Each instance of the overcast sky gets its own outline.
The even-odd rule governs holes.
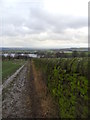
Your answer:
[[[0,0],[0,46],[7,47],[21,47],[40,48],[58,48],[77,47],[87,47],[88,45],[88,0]]]

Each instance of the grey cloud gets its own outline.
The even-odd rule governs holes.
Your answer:
[[[16,38],[16,36],[19,42],[20,43],[18,43],[16,39],[17,45],[18,44],[21,44],[21,40],[24,45],[23,41],[23,37],[27,36],[28,39],[35,41],[40,41],[44,42],[46,40],[66,40],[74,40],[74,38],[77,39],[83,40],[87,39],[86,35],[84,36],[83,34],[81,35],[75,33],[71,34],[65,33],[66,29],[70,28],[76,30],[80,28],[87,27],[88,22],[87,21],[87,17],[82,17],[64,15],[58,14],[59,15],[51,14],[44,9],[43,7],[43,3],[39,0],[38,1],[40,2],[32,2],[32,0],[26,0],[26,3],[25,0],[19,0],[20,2],[17,2],[18,3],[12,6],[5,5],[5,2],[3,2],[0,5],[0,16],[2,16],[2,19],[0,27],[0,35],[4,37],[11,37],[11,40],[14,36]],[[47,33],[46,35],[43,33]],[[24,1],[25,2],[22,2],[20,1]],[[20,36],[20,38],[19,38],[18,36]],[[15,38],[14,41],[15,42]],[[1,0],[0,2],[1,3]],[[19,40],[20,39],[20,41]]]
[[[2,26],[3,28],[3,25],[6,30],[7,31],[3,31],[3,36],[4,34],[7,35],[11,35],[11,36],[15,34],[15,35],[24,34],[22,35],[27,34],[33,34],[38,33],[38,34],[42,32],[47,32],[47,30],[52,31],[50,32],[61,33],[62,33],[65,29],[70,28],[78,29],[76,28],[87,26],[87,18],[76,18],[72,16],[64,16],[58,15],[60,16],[54,15],[53,15],[45,11],[42,7],[43,6],[38,6],[36,9],[35,4],[31,6],[31,4],[30,3],[27,8],[27,3],[27,1],[25,5],[24,4],[18,5],[18,4],[12,8],[13,7],[7,8],[9,9],[3,8],[2,10],[3,16]],[[28,27],[29,29],[29,31],[26,31],[22,29],[22,26]],[[11,26],[13,25],[15,29],[13,30]],[[7,30],[8,28],[8,32]]]

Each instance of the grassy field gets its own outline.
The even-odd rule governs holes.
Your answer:
[[[23,65],[25,62],[24,60],[9,60],[11,61],[7,60],[3,60],[5,61],[2,61],[2,82],[3,82],[10,76],[18,69],[19,69],[19,67]]]

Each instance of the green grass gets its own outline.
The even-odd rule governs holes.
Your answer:
[[[3,60],[5,61],[2,61],[2,82],[3,82],[10,76],[18,69],[20,68],[18,67],[20,67],[26,62],[23,60],[9,60],[11,61],[7,60]]]

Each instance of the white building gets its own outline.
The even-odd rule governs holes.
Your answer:
[[[33,58],[37,58],[37,54],[28,54],[28,56]]]

